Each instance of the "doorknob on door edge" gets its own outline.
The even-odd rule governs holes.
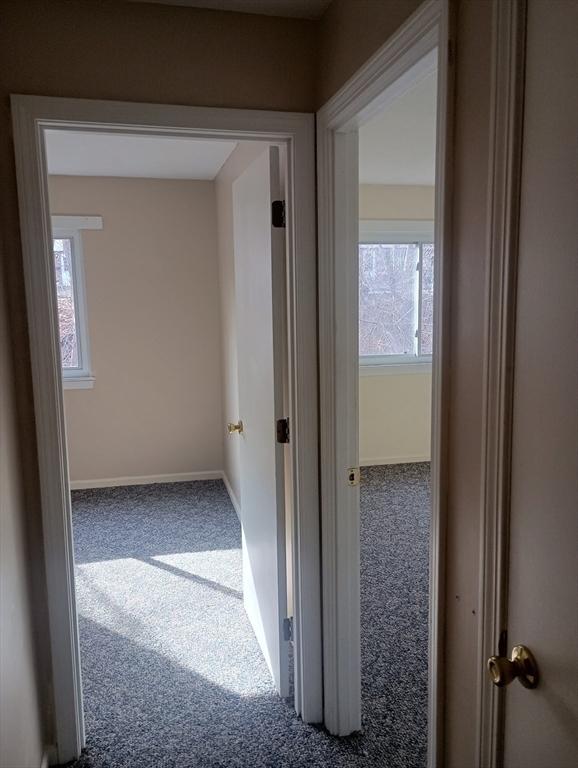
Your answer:
[[[231,434],[238,433],[242,433],[243,431],[243,423],[240,419],[237,423],[228,423],[227,427],[228,429],[228,433]]]
[[[510,684],[516,677],[525,688],[533,689],[537,687],[539,680],[538,668],[534,656],[528,648],[522,645],[518,645],[513,648],[509,659],[503,656],[493,656],[488,659],[487,667],[492,683],[499,687],[503,687]]]

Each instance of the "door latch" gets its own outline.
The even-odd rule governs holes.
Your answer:
[[[289,418],[284,418],[277,420],[276,425],[276,439],[278,443],[285,444],[290,442]]]
[[[356,486],[360,484],[360,467],[354,467],[347,470],[348,478],[348,482],[350,486]]]

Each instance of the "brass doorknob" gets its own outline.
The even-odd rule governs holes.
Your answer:
[[[227,427],[228,429],[229,434],[240,433],[244,432],[243,431],[243,423],[240,419],[237,423],[228,423]]]
[[[528,648],[522,645],[517,645],[512,650],[510,658],[499,656],[493,656],[488,659],[487,666],[490,677],[493,683],[500,688],[510,684],[516,677],[524,687],[531,689],[536,688],[538,684],[539,678],[538,668],[534,656]]]

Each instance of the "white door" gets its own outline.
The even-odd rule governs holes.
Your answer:
[[[284,496],[284,445],[276,440],[276,421],[283,418],[283,382],[285,311],[285,229],[272,226],[272,202],[281,198],[278,148],[270,147],[233,183],[233,203],[239,403],[239,415],[244,429],[239,433],[241,481],[241,517],[243,536],[243,586],[245,607],[279,694],[286,697],[289,692],[289,669],[288,642],[284,640],[283,622],[287,615],[287,597]]]
[[[531,0],[528,5],[520,234],[518,269],[513,428],[513,445],[507,650],[524,643],[535,656],[540,676],[537,689],[528,691],[515,680],[505,688],[504,768],[574,768],[578,763],[578,339],[578,53],[576,42],[578,3]]]

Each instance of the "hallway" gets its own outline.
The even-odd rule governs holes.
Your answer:
[[[415,716],[415,707],[420,707],[423,685],[405,674],[405,685],[416,683],[416,699],[397,681],[380,677],[392,664],[376,665],[371,672],[373,690],[381,686],[381,695],[371,697],[371,711],[365,714],[366,735],[339,740],[298,720],[289,702],[279,700],[242,605],[240,525],[221,481],[201,482],[77,491],[72,494],[87,748],[75,768],[153,768],[227,766],[375,766],[384,764],[414,768],[423,764],[421,747],[426,735],[411,733],[424,725],[421,715]],[[384,631],[362,598],[364,617],[362,624],[364,662]],[[380,574],[362,570],[363,590],[377,579],[369,594],[380,595]],[[408,641],[401,651],[414,647],[414,632],[405,623],[392,622]],[[402,706],[401,719],[386,708],[394,699]],[[398,563],[411,581],[412,564]],[[397,700],[396,690],[403,691],[405,704]],[[403,727],[403,733],[393,733],[391,726]],[[368,489],[379,480],[373,473]],[[419,678],[424,670],[411,673]]]

